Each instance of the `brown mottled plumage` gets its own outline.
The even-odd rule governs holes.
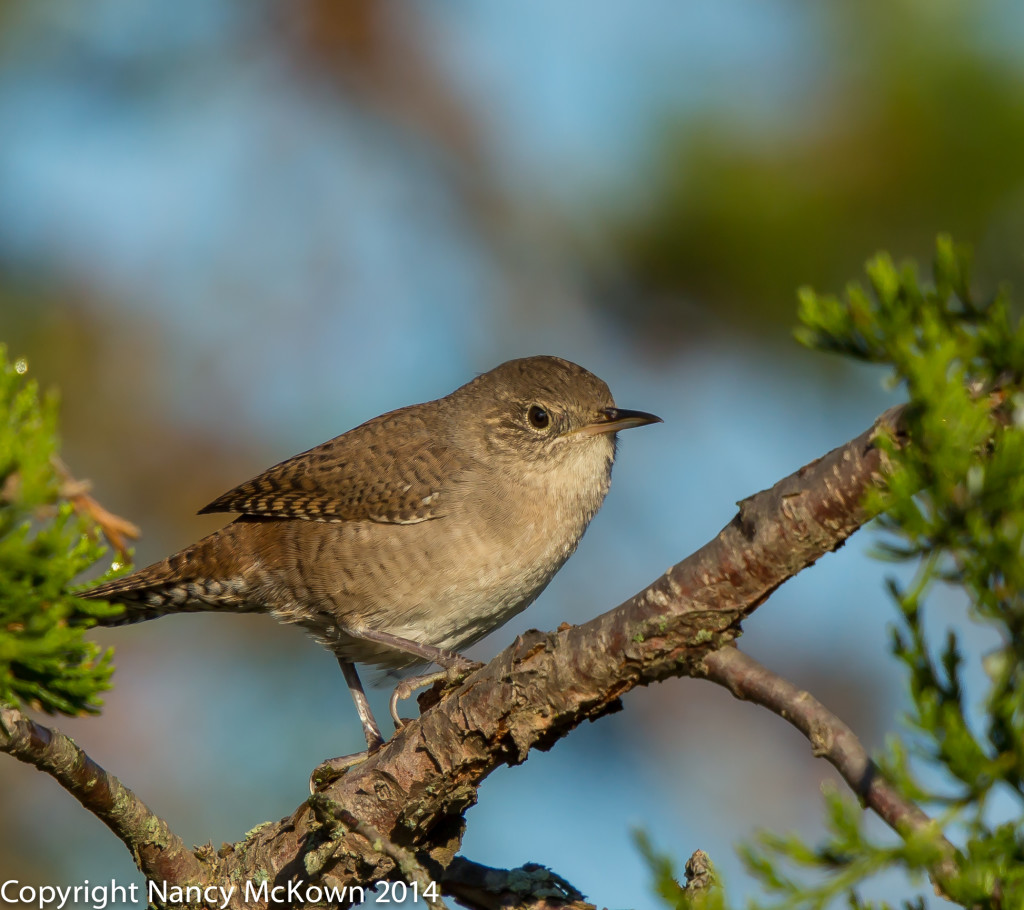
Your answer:
[[[352,664],[359,662],[395,668],[433,661],[449,667],[466,665],[454,652],[476,641],[532,603],[571,553],[608,492],[617,430],[657,421],[651,414],[618,410],[605,383],[579,366],[555,357],[533,357],[507,362],[440,399],[390,412],[274,467],[216,499],[201,512],[239,512],[239,519],[165,560],[87,592],[84,596],[125,604],[125,613],[108,621],[113,625],[187,611],[266,611],[282,621],[302,625],[337,656],[351,688],[371,750],[382,742]]]
[[[204,508],[199,513],[230,512],[277,518],[295,518],[319,521],[350,521],[367,520],[385,523],[406,524],[440,517],[443,513],[436,499],[444,478],[459,467],[460,455],[445,441],[437,437],[428,422],[431,413],[424,404],[424,412],[406,408],[382,416],[265,471],[257,477],[229,491]]]

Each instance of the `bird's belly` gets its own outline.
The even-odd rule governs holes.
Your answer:
[[[335,589],[323,592],[314,611],[299,609],[290,617],[285,610],[275,610],[278,618],[301,624],[330,649],[346,660],[390,667],[407,666],[419,662],[408,655],[359,638],[360,629],[383,631],[408,640],[455,652],[480,640],[532,603],[575,548],[579,534],[552,534],[550,530],[507,523],[494,534],[480,533],[478,526],[464,529],[442,520],[400,527],[366,525],[346,528],[345,558],[340,559]]]

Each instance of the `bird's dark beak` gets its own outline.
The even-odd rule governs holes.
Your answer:
[[[602,409],[600,419],[579,429],[576,433],[584,435],[595,435],[613,433],[622,430],[654,423],[663,422],[661,418],[646,412],[616,408]]]

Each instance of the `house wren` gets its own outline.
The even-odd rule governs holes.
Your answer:
[[[79,595],[125,605],[125,613],[100,622],[116,625],[190,611],[264,612],[300,626],[336,655],[351,691],[371,752],[383,742],[354,666],[355,662],[396,669],[433,662],[454,673],[475,667],[457,654],[531,604],[574,550],[609,489],[617,431],[660,421],[653,414],[617,409],[607,385],[585,369],[557,357],[539,356],[506,362],[440,399],[389,412],[272,468],[218,498],[200,512],[240,512],[232,523],[163,561]],[[403,681],[391,699],[391,712],[397,723],[396,702],[429,677]]]

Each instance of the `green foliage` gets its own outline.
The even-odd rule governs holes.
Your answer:
[[[908,403],[902,431],[911,444],[900,447],[892,436],[880,440],[892,463],[884,485],[869,496],[884,533],[878,556],[917,562],[916,577],[908,587],[888,583],[898,614],[892,650],[907,672],[912,705],[907,718],[909,749],[893,737],[880,764],[904,795],[943,821],[949,837],[962,848],[958,873],[942,883],[947,895],[966,906],[1024,906],[1024,839],[1016,824],[991,824],[988,811],[991,795],[1000,790],[1024,801],[1024,502],[1024,325],[1014,319],[1006,290],[983,302],[973,298],[970,281],[970,255],[946,237],[939,237],[932,284],[922,285],[913,266],[896,267],[887,255],[879,255],[867,265],[868,287],[851,284],[842,299],[801,290],[799,339],[808,346],[890,366],[892,383],[905,387]],[[927,596],[940,584],[957,586],[966,594],[971,618],[992,627],[1002,644],[986,661],[988,684],[980,711],[965,702],[962,675],[963,656],[957,634],[951,630],[937,647],[926,632],[924,617]],[[833,803],[828,843],[821,850],[842,857],[828,881],[852,885],[894,864],[919,875],[936,862],[938,843],[916,833],[889,850],[876,847],[860,831],[856,809],[841,827]],[[799,860],[798,850],[766,843],[774,857]],[[811,865],[826,868],[820,850]],[[822,906],[809,898],[795,906]]]
[[[725,906],[723,892],[717,881],[713,867],[708,862],[710,880],[706,887],[698,887],[693,883],[686,887],[681,885],[672,860],[654,848],[646,834],[640,830],[635,830],[634,839],[638,849],[651,870],[655,892],[665,904],[678,910],[722,910]]]
[[[823,844],[812,848],[795,835],[780,836],[765,832],[759,833],[756,845],[741,846],[740,852],[745,864],[775,901],[770,907],[816,910],[834,905],[838,899],[845,898],[849,907],[884,910],[892,905],[862,901],[855,890],[862,882],[889,869],[900,869],[914,881],[920,881],[943,857],[942,833],[938,826],[923,832],[915,832],[902,841],[894,838],[888,843],[880,843],[864,832],[864,813],[857,801],[826,787],[824,792],[828,836]],[[785,875],[782,870],[789,865],[805,871],[806,877]],[[918,904],[903,904],[908,909]]]
[[[1024,803],[1024,372],[1024,326],[1013,315],[1006,291],[980,302],[971,292],[969,253],[940,236],[931,283],[922,283],[913,265],[896,266],[886,254],[877,255],[867,266],[868,285],[850,284],[841,298],[801,290],[799,340],[810,347],[888,366],[892,383],[905,389],[908,401],[898,436],[884,435],[878,441],[890,459],[884,486],[869,494],[882,531],[877,556],[916,564],[911,584],[888,583],[897,614],[891,650],[906,671],[911,702],[904,740],[892,736],[878,762],[884,776],[907,799],[918,804],[935,822],[922,831],[910,826],[881,843],[864,832],[864,813],[853,799],[826,793],[827,835],[822,845],[809,846],[796,836],[759,835],[757,844],[741,850],[748,868],[780,908],[824,908],[845,897],[851,907],[883,906],[862,903],[856,893],[865,882],[885,871],[898,869],[930,894],[935,878],[946,896],[960,905],[981,908],[1024,907],[1024,832],[1019,809]],[[989,626],[1000,645],[982,661],[987,683],[980,702],[965,700],[963,678],[965,655],[956,632],[948,631],[938,643],[925,627],[927,598],[939,587],[962,590],[971,620]],[[990,809],[995,795],[1002,797],[999,821]],[[1018,808],[1017,818],[1006,821],[1007,803]],[[943,836],[959,850],[951,859]]]
[[[8,363],[4,348],[0,345],[0,702],[74,715],[99,711],[99,693],[109,687],[111,653],[84,639],[83,631],[99,617],[120,609],[77,598],[67,590],[75,577],[103,557],[104,549],[92,529],[60,495],[61,482],[53,462],[57,452],[56,402],[52,396],[40,400],[35,382],[24,380],[25,362]]]
[[[786,326],[792,318],[792,288],[803,282],[833,288],[852,274],[870,251],[885,247],[928,257],[936,223],[947,226],[958,235],[984,238],[978,257],[983,275],[1022,280],[1024,221],[1018,195],[1024,173],[1024,110],[1019,97],[1022,56],[1001,54],[991,39],[996,3],[933,3],[896,0],[881,4],[841,0],[800,6],[798,15],[809,53],[799,61],[806,91],[787,94],[788,103],[714,103],[703,109],[670,111],[653,140],[650,162],[643,172],[643,198],[586,223],[600,222],[608,239],[592,253],[591,268],[606,298],[632,329],[641,328],[661,343],[691,345],[703,322],[693,312],[702,308],[733,331],[748,331],[761,343],[767,326]]]

